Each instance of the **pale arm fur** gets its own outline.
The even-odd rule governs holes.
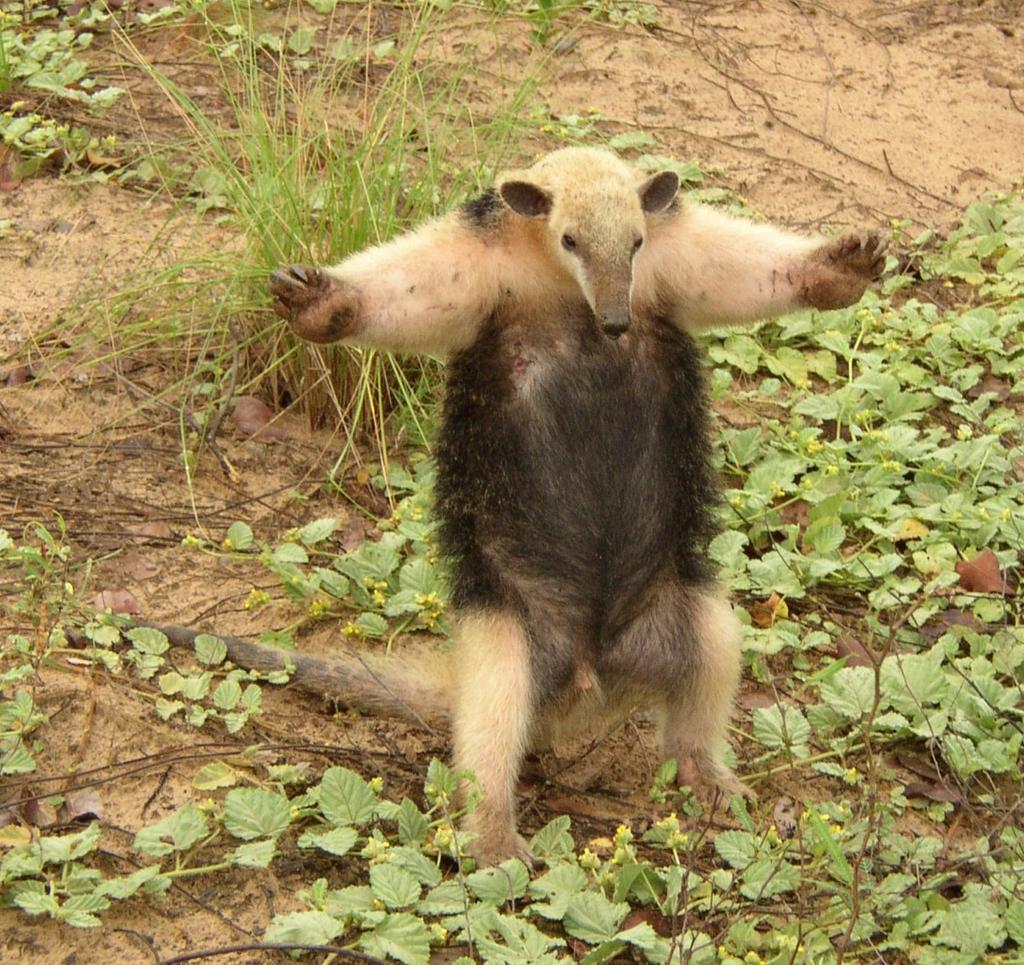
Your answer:
[[[691,331],[722,325],[742,324],[778,316],[807,305],[801,293],[801,276],[809,254],[824,243],[784,232],[773,227],[732,217],[705,206],[689,205],[661,219],[652,219],[647,241],[636,262],[635,302],[665,314],[679,327]]]
[[[448,353],[470,345],[483,322],[498,304],[509,259],[509,245],[494,234],[467,225],[458,213],[452,213],[382,245],[366,249],[325,270],[327,274],[358,300],[352,327],[344,337],[348,342],[391,351],[419,353]]]

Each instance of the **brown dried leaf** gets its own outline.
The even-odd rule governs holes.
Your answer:
[[[988,593],[1007,593],[1006,582],[1001,572],[997,558],[991,548],[987,548],[972,560],[964,560],[957,562],[955,568],[960,577],[960,587],[967,592]]]
[[[933,801],[944,802],[959,804],[963,802],[963,798],[959,791],[944,784],[922,781],[911,781],[905,785],[904,792],[907,797],[923,797]]]
[[[27,365],[20,365],[10,370],[3,378],[3,383],[5,387],[14,387],[22,385],[33,379],[35,374],[31,367]]]
[[[786,525],[797,525],[801,534],[807,527],[809,523],[809,516],[810,504],[803,500],[798,499],[782,507],[780,511],[781,522]]]
[[[138,602],[129,590],[122,588],[114,588],[101,591],[92,598],[92,603],[95,609],[101,612],[108,609],[115,614],[137,615],[142,612]]]
[[[777,703],[777,699],[771,694],[765,691],[754,690],[740,695],[737,701],[737,703],[741,709],[749,711],[759,708],[765,708],[773,706]]]
[[[350,552],[358,548],[368,537],[372,531],[372,525],[361,516],[353,516],[344,526],[341,532],[340,537],[336,536],[342,547],[346,552]]]
[[[239,431],[252,438],[270,442],[288,440],[289,434],[284,427],[271,421],[275,418],[271,409],[260,400],[253,397],[241,397],[236,401],[232,416]]]
[[[150,558],[145,557],[136,551],[125,554],[121,561],[119,569],[122,574],[135,581],[141,582],[151,578],[159,572],[159,568]]]
[[[20,184],[21,178],[18,172],[18,157],[12,146],[0,145],[0,191],[14,191]]]
[[[174,534],[171,528],[165,521],[150,521],[134,527],[130,527],[128,531],[133,537],[133,541],[137,543],[158,542],[175,539]]]
[[[773,810],[773,821],[780,837],[785,841],[795,836],[798,826],[798,815],[796,802],[788,796],[783,796],[778,799]]]
[[[26,823],[39,828],[48,827],[56,823],[57,817],[55,808],[44,800],[36,799],[29,799],[22,804],[20,809],[23,818]]]
[[[93,819],[102,820],[104,816],[103,806],[95,788],[87,788],[70,792],[66,796],[59,813],[60,820],[65,823],[93,820]]]
[[[648,923],[658,935],[668,936],[672,935],[672,922],[654,908],[636,908],[629,913],[621,925],[620,930],[625,931],[637,925]]]
[[[997,402],[1003,402],[1009,397],[1011,390],[1011,385],[988,372],[979,382],[966,391],[966,395],[974,400],[984,394],[993,393]]]
[[[787,618],[789,614],[788,607],[784,599],[777,593],[773,592],[767,601],[756,601],[749,609],[752,623],[756,626],[762,628],[770,627],[778,620]]]
[[[957,609],[949,609],[933,616],[922,628],[921,632],[928,640],[935,641],[952,626],[961,626],[977,632],[985,632],[986,625],[979,620],[971,613]]]
[[[840,658],[848,655],[847,666],[859,666],[873,668],[876,662],[872,658],[870,652],[852,635],[842,632],[836,640],[836,655]]]
[[[101,169],[113,170],[119,167],[124,163],[123,159],[115,157],[102,155],[101,153],[87,147],[86,154],[87,159],[92,166]]]

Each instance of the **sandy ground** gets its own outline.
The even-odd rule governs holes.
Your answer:
[[[541,93],[556,116],[597,108],[614,130],[641,129],[658,138],[658,153],[701,160],[717,183],[733,187],[770,219],[796,227],[887,225],[892,219],[946,229],[966,204],[987,190],[1008,187],[1024,175],[1024,18],[1019,0],[952,2],[857,0],[677,3],[660,4],[657,30],[588,25],[575,32],[554,61]],[[147,614],[188,624],[215,620],[224,631],[251,632],[256,628],[241,604],[253,583],[269,578],[182,552],[178,541],[189,532],[220,534],[233,519],[244,518],[268,536],[320,515],[350,515],[348,504],[319,492],[318,483],[333,460],[337,437],[294,428],[284,445],[246,441],[225,426],[221,445],[240,476],[231,482],[208,453],[192,488],[186,487],[173,425],[134,412],[137,400],[105,370],[74,357],[55,365],[36,364],[34,380],[0,389],[0,522],[13,532],[60,512],[67,522],[76,559],[98,558],[91,585],[127,587]],[[113,187],[40,178],[0,194],[0,219],[13,219],[14,229],[0,241],[0,387],[18,365],[6,357],[66,323],[78,298],[103,278],[112,286],[168,223],[168,206]],[[222,739],[160,722],[149,710],[150,694],[134,692],[129,683],[69,666],[42,673],[34,696],[51,718],[39,756],[39,779],[101,768],[96,792],[118,847],[105,856],[111,870],[131,871],[130,835],[187,800],[204,741]],[[185,881],[160,904],[124,903],[110,912],[96,934],[0,912],[0,959],[36,963],[148,962],[181,951],[252,939],[275,912],[293,909],[295,889],[334,868],[303,859],[277,867],[277,875],[231,874]],[[238,741],[211,745],[208,753],[223,756],[257,740],[282,744],[299,734],[317,750],[266,752],[321,768],[337,761],[386,777],[391,794],[416,793],[425,759],[444,752],[444,735],[422,735],[380,720],[334,722],[328,709],[285,692],[268,695],[269,712]],[[645,807],[646,780],[655,758],[643,725],[631,725],[565,773],[549,760],[544,794],[527,793],[522,823],[534,829],[559,812],[571,813],[578,832],[596,834]],[[497,49],[490,32],[469,29],[453,42],[460,55],[511,73],[533,53],[526,29],[513,30]],[[160,257],[191,246],[224,244],[224,229],[184,215]],[[332,630],[326,626],[304,643],[329,648]],[[114,430],[95,433],[115,415],[124,417]],[[287,497],[297,488],[309,498],[304,504]],[[177,765],[172,758],[184,748],[193,754]]]

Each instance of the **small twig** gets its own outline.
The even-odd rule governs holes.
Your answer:
[[[231,364],[229,370],[227,384],[221,403],[213,417],[208,421],[203,437],[203,442],[213,449],[216,437],[224,418],[232,403],[237,383],[240,355],[242,340],[232,325],[231,332],[234,342]]]
[[[138,396],[163,406],[173,412],[183,414],[186,421],[191,429],[202,439],[204,438],[204,428],[192,412],[186,407],[178,407],[146,389],[113,368],[108,366],[107,371],[124,384],[126,388]],[[232,482],[238,482],[240,476],[222,452],[214,439],[210,438],[204,440],[220,464],[224,472]]]
[[[160,777],[154,789],[144,803],[140,813],[144,819],[149,808],[166,783],[172,771],[172,766],[168,766]]]
[[[1006,89],[1010,101],[1015,110],[1020,113],[1024,113],[1024,109],[1018,104],[1014,96],[1012,88],[1008,87]]]
[[[226,955],[251,952],[292,951],[317,952],[341,956],[341,960],[346,961],[369,963],[376,965],[388,965],[384,960],[340,946],[321,944],[283,943],[262,943],[254,942],[206,949],[174,956],[170,958],[159,959],[157,965],[177,965],[181,963]]]

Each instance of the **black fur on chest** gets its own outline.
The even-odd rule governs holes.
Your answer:
[[[710,457],[707,399],[697,350],[689,336],[660,321],[640,322],[616,342],[597,331],[591,320],[566,309],[566,324],[547,338],[500,315],[491,319],[475,343],[450,362],[438,459],[437,501],[442,548],[453,564],[453,600],[457,607],[499,606],[523,614],[528,623],[564,623],[564,627],[533,627],[538,635],[562,629],[594,657],[643,610],[658,584],[669,578],[696,586],[713,578],[705,549],[715,530],[712,511],[718,488]]]

